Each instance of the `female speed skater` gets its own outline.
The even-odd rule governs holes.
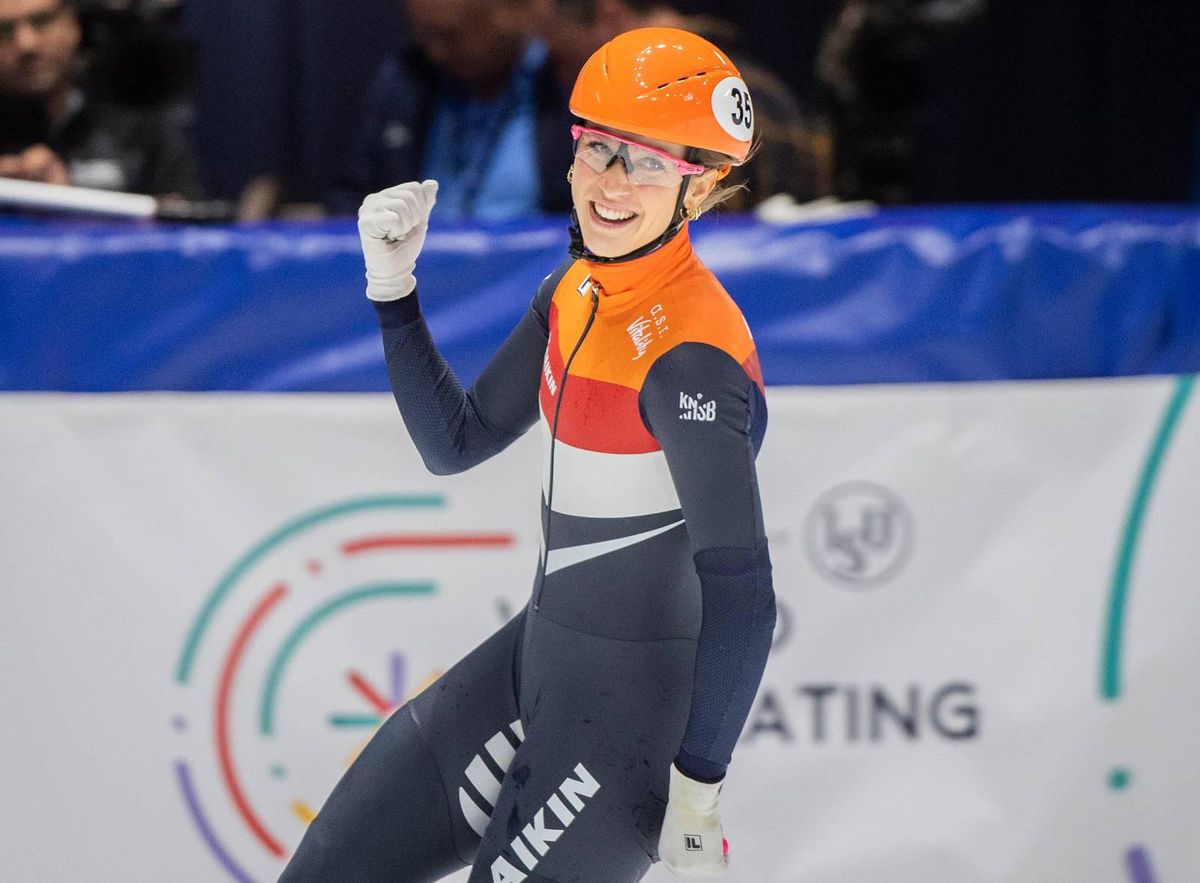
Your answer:
[[[531,598],[524,610],[385,723],[333,791],[280,879],[285,882],[432,881],[469,865],[473,881],[636,882],[658,858],[680,877],[720,875],[729,864],[718,807],[719,790],[763,672],[776,616],[755,465],[767,418],[754,342],[737,306],[692,250],[687,224],[721,197],[720,178],[751,153],[754,107],[736,68],[717,47],[685,31],[650,27],[622,34],[600,48],[582,68],[570,99],[573,139],[571,256],[544,280],[523,317],[470,389],[464,389],[439,353],[422,316],[413,274],[438,188],[435,181],[405,183],[365,198],[359,217],[369,296],[378,312],[392,389],[408,431],[431,472],[460,472],[496,454],[536,424],[544,440],[541,549]]]

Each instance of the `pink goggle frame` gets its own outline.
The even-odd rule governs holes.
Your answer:
[[[573,124],[571,132],[575,145],[576,157],[582,159],[593,171],[602,172],[613,160],[620,157],[631,183],[666,184],[683,176],[702,174],[707,167],[688,162],[656,148],[618,136],[606,131]],[[579,143],[583,135],[593,136],[598,143],[614,142],[619,146],[609,156],[597,155],[593,157],[587,153],[581,154]],[[658,172],[648,170],[637,160],[652,157],[673,167],[677,178],[666,169]]]

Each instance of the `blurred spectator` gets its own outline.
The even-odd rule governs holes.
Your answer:
[[[0,176],[129,192],[198,198],[201,188],[196,163],[178,116],[158,106],[138,107],[122,105],[98,94],[84,79],[85,61],[80,51],[82,32],[77,4],[61,0],[0,0]]]
[[[818,79],[824,90],[831,124],[834,149],[834,191],[843,200],[866,199],[888,204],[913,201],[917,134],[926,100],[925,65],[930,54],[945,38],[978,19],[985,10],[987,0],[847,0],[832,26],[823,39],[817,62]]]
[[[744,183],[748,186],[725,205],[735,211],[744,211],[772,196],[787,194],[798,201],[807,202],[830,194],[827,139],[823,135],[823,124],[804,115],[792,90],[767,69],[743,60],[735,50],[730,53],[746,81],[754,101],[756,146],[755,160],[743,170],[736,168],[726,180],[730,185]],[[547,0],[552,10],[542,18],[542,30],[561,89],[569,90],[580,68],[594,50],[621,32],[636,28],[656,26],[682,28],[712,39],[724,47],[736,44],[736,27],[717,18],[684,16],[669,4],[654,0]]]
[[[328,203],[332,211],[355,212],[364,195],[408,180],[435,178],[441,182],[434,217],[498,220],[544,212],[566,212],[571,204],[566,172],[571,160],[567,102],[546,64],[546,45],[531,36],[531,22],[538,17],[539,0],[404,0],[413,45],[386,59],[376,74],[367,99],[365,118],[342,179]]]

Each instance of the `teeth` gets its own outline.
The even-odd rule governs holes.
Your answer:
[[[604,207],[597,203],[593,203],[596,213],[602,218],[609,221],[623,221],[634,217],[634,212],[620,212]]]

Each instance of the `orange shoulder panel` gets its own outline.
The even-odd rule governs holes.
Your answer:
[[[602,294],[593,327],[572,366],[571,374],[619,384],[639,391],[650,366],[660,355],[683,342],[703,342],[725,351],[740,364],[746,365],[756,348],[741,311],[711,272],[697,262],[694,268],[674,279],[658,292],[632,299],[623,294],[610,299]],[[560,357],[565,362],[582,333],[591,310],[590,296],[579,292],[588,275],[584,264],[579,264],[565,275],[555,294]]]
[[[543,414],[556,425],[559,440],[589,450],[617,453],[641,453],[659,449],[656,440],[648,433],[640,417],[638,398],[646,376],[656,359],[680,343],[699,342],[719,348],[734,358],[761,388],[761,380],[753,340],[740,310],[708,269],[697,261],[657,290],[648,294],[632,289],[614,294],[600,294],[592,327],[571,364],[570,377],[563,382],[565,368],[594,310],[589,269],[581,261],[568,270],[557,287],[550,303],[550,334],[544,371],[553,382],[542,381],[540,398]]]

